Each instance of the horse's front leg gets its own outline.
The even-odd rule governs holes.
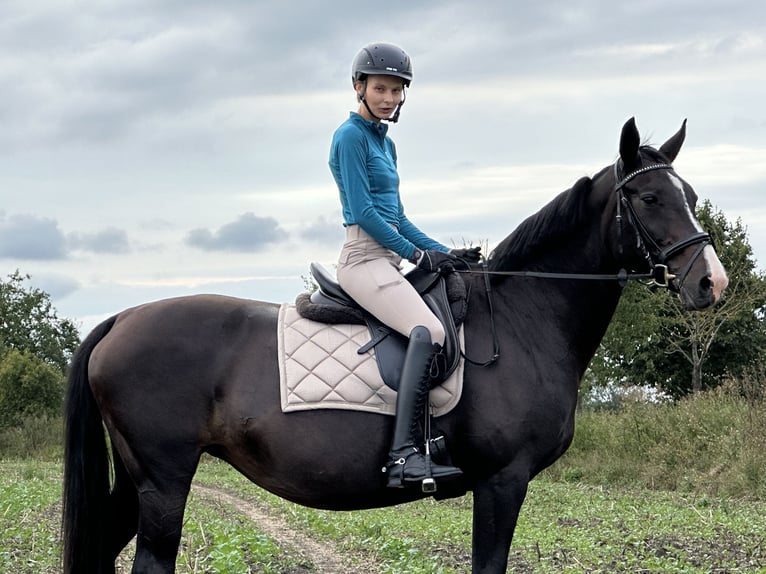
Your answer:
[[[509,551],[520,510],[527,492],[528,474],[512,467],[508,467],[486,480],[478,482],[473,491],[472,574],[504,574],[506,571]]]

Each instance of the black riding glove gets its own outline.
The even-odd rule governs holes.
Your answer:
[[[454,265],[457,261],[456,257],[450,253],[446,253],[438,250],[430,250],[422,251],[416,249],[411,262],[421,269],[428,272],[446,273],[454,270]]]
[[[449,253],[462,260],[469,263],[478,263],[480,259],[481,255],[481,246],[474,246],[476,247],[465,248],[461,248],[451,249]]]

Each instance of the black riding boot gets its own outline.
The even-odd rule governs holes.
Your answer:
[[[437,344],[432,344],[429,331],[425,327],[419,326],[412,330],[404,361],[397,397],[395,426],[389,461],[384,470],[388,475],[388,486],[398,488],[414,484],[423,483],[424,479],[454,479],[462,476],[462,471],[455,467],[431,464],[416,446],[417,426],[419,418],[425,416],[424,410],[429,390],[431,364],[435,355],[442,348]],[[436,489],[432,484],[431,489]]]

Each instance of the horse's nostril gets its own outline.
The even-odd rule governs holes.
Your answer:
[[[711,289],[713,285],[713,282],[711,281],[709,276],[704,276],[700,281],[700,287],[702,291],[707,291]]]

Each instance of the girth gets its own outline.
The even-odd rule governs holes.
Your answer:
[[[319,288],[311,294],[300,294],[296,300],[296,308],[301,317],[320,322],[338,324],[366,324],[371,336],[370,341],[358,349],[358,353],[362,354],[374,348],[380,374],[387,386],[397,390],[408,342],[408,338],[385,325],[357,304],[339,285],[323,266],[317,263],[311,263],[310,270]],[[443,351],[445,360],[433,374],[432,387],[438,385],[456,369],[461,355],[458,328],[464,319],[467,305],[466,289],[462,278],[454,272],[444,276],[415,269],[404,276],[423,298],[427,305],[444,326],[446,335]]]

